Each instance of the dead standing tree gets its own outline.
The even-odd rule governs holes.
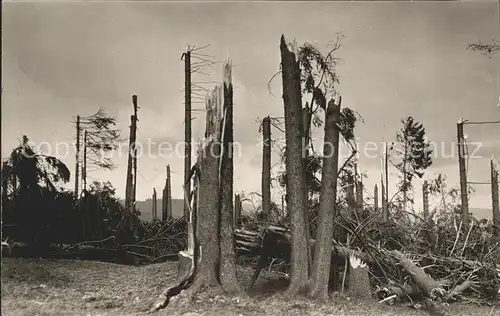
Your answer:
[[[157,219],[158,218],[157,209],[157,193],[155,188],[153,188],[152,201],[152,215],[153,221]]]
[[[136,178],[137,166],[136,168],[137,160],[136,140],[137,118],[137,96],[133,94],[132,99],[134,110],[134,115],[131,115],[130,135],[129,139],[129,143],[128,160],[126,181],[125,214],[125,225],[129,226],[132,231],[135,230],[136,225],[135,216],[135,192]]]
[[[166,170],[167,176],[166,174],[166,179],[165,186],[163,190],[162,201],[162,221],[164,222],[172,217],[172,207],[171,186],[171,176],[170,165],[167,165]]]
[[[191,298],[201,289],[205,287],[221,287],[226,293],[244,296],[244,292],[240,286],[236,277],[233,220],[233,206],[232,202],[233,194],[233,151],[232,147],[233,135],[232,119],[233,107],[233,89],[231,81],[231,64],[227,62],[224,66],[224,74],[223,87],[217,85],[211,96],[207,97],[207,122],[204,145],[200,151],[197,164],[190,172],[189,180],[196,169],[199,183],[197,202],[197,210],[193,210],[190,219],[196,218],[196,223],[192,223],[196,230],[192,239],[194,244],[189,268],[180,268],[188,271],[176,286],[169,288],[165,293],[165,298],[154,308],[157,310],[165,307],[168,303],[170,298],[185,289],[189,288],[189,294]]]
[[[181,60],[184,60],[184,94],[185,116],[184,120],[185,124],[185,141],[184,172],[184,182],[186,186],[186,189],[184,193],[184,200],[188,202],[190,198],[188,195],[191,191],[191,180],[190,175],[192,164],[191,160],[192,144],[192,130],[191,123],[193,119],[192,114],[196,109],[192,109],[192,104],[200,102],[201,97],[200,92],[206,93],[208,90],[200,85],[203,83],[211,83],[209,82],[194,82],[192,76],[196,73],[203,74],[202,69],[206,67],[210,67],[218,62],[212,60],[212,56],[207,55],[200,52],[199,51],[209,46],[197,47],[188,45],[186,52],[181,55]],[[188,217],[189,209],[188,204],[184,204],[184,216]]]
[[[284,109],[285,123],[286,153],[286,187],[287,203],[290,214],[291,238],[292,242],[291,249],[291,281],[288,289],[287,294],[291,296],[307,291],[309,272],[308,256],[309,252],[306,216],[305,206],[306,188],[303,180],[304,172],[304,165],[302,159],[303,148],[302,147],[304,133],[303,129],[302,102],[300,75],[300,68],[293,48],[289,48],[282,34],[280,43]]]
[[[325,127],[323,158],[323,165],[320,198],[320,207],[318,217],[319,224],[314,251],[314,261],[312,267],[309,292],[309,295],[320,298],[328,298],[328,288],[330,276],[331,261],[333,241],[333,229],[334,217],[337,193],[337,177],[338,165],[339,143],[339,130],[338,125],[340,122],[340,99],[335,101],[331,100],[328,105],[325,116]]]
[[[496,238],[500,240],[500,218],[499,195],[499,172],[495,165],[493,157],[490,162],[491,174],[491,179],[492,201],[492,208],[493,216],[492,214],[493,222],[493,233]]]
[[[262,196],[262,213],[264,216],[264,218],[268,218],[270,214],[271,193],[270,189],[271,179],[271,121],[269,115],[263,119],[262,123],[263,143],[262,176],[261,184]]]
[[[187,192],[190,192],[191,188],[189,176],[190,171],[191,167],[191,143],[192,139],[191,130],[191,91],[192,87],[191,78],[191,52],[189,46],[188,46],[187,51],[183,55],[185,67],[185,150],[184,173],[184,182],[187,186]],[[187,216],[189,210],[188,205],[184,205],[184,216]],[[188,200],[189,197],[185,195],[183,199]]]

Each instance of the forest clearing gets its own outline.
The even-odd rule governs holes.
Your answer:
[[[79,106],[71,122],[72,151],[65,156],[43,150],[24,130],[17,146],[2,155],[2,315],[297,315],[500,315],[500,222],[498,140],[495,133],[500,123],[490,106],[482,112],[469,109],[466,103],[445,109],[447,124],[425,104],[397,112],[397,106],[375,109],[380,117],[365,124],[364,115],[372,116],[373,108],[358,111],[355,94],[344,94],[340,73],[344,35],[336,32],[324,47],[315,42],[291,40],[280,31],[274,40],[273,61],[277,67],[257,91],[268,93],[273,109],[257,109],[255,124],[249,127],[246,109],[255,106],[243,102],[239,95],[257,95],[240,86],[238,55],[220,60],[209,54],[210,46],[187,45],[178,57],[183,72],[168,75],[183,80],[182,99],[149,110],[151,89],[131,94],[125,107],[123,99],[116,103],[124,114],[128,130],[123,137],[117,117],[102,107],[92,114]],[[485,59],[498,57],[500,43],[494,39],[492,44],[472,43],[459,48]],[[175,158],[151,155],[150,140],[155,137],[176,150]],[[183,121],[182,136],[171,136],[165,131],[180,130],[174,125],[161,121],[175,116]],[[148,211],[138,206],[144,187],[151,198]],[[239,125],[258,133],[257,141],[237,132]],[[255,164],[246,150],[256,150],[257,165],[247,170],[237,163]],[[486,217],[476,214],[474,204],[479,202],[488,213]],[[257,178],[257,191],[242,190]],[[447,156],[438,145],[451,146],[451,154]],[[488,61],[481,61],[484,72],[490,72]],[[123,201],[115,186],[119,182],[123,191]],[[154,181],[143,176],[145,170],[154,175]],[[108,175],[120,170],[119,181]],[[485,141],[474,142],[476,131]],[[91,176],[92,172],[103,175],[101,181]],[[126,153],[119,170],[117,160]],[[148,62],[134,55],[134,62]],[[151,214],[151,220],[144,220],[143,213]],[[159,128],[145,138],[141,134]],[[68,160],[68,154],[74,161],[74,171]],[[451,96],[448,90],[439,102]],[[470,89],[472,97],[482,95]],[[183,203],[173,203],[180,195]],[[458,119],[450,124],[450,115]],[[102,36],[97,31],[90,38]],[[403,79],[402,91],[408,88]],[[497,7],[500,22],[500,1]]]
[[[138,267],[120,265],[91,261],[59,261],[49,260],[4,258],[2,270],[2,315],[7,316],[50,316],[55,315],[80,316],[127,316],[145,314],[154,303],[157,295],[163,291],[165,282],[173,282],[177,273],[177,266],[175,262],[169,262]],[[185,302],[179,306],[150,314],[151,315],[193,316],[240,315],[246,316],[259,315],[279,316],[285,313],[292,316],[299,315],[319,315],[367,316],[371,315],[390,316],[412,316],[429,315],[428,311],[415,309],[404,306],[389,306],[370,301],[348,299],[336,294],[334,302],[314,302],[306,299],[288,300],[282,297],[282,291],[286,288],[287,282],[280,279],[280,275],[264,272],[264,277],[258,284],[248,299],[236,301],[229,300],[218,292],[203,294],[192,303]],[[483,306],[454,304],[447,308],[451,315],[461,316],[472,315],[498,315],[500,306]],[[249,282],[252,273],[251,269],[238,268],[238,276],[244,282]],[[158,273],[165,277],[158,278]]]

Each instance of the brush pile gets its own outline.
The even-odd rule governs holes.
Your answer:
[[[458,301],[483,304],[491,304],[500,298],[500,251],[499,240],[491,235],[491,225],[486,221],[473,220],[467,225],[460,224],[458,216],[436,216],[432,219],[424,220],[415,215],[394,214],[393,221],[383,222],[378,214],[368,209],[358,213],[344,209],[340,210],[334,234],[334,249],[332,262],[341,265],[349,261],[349,257],[353,255],[367,263],[370,269],[370,280],[374,293],[381,302],[391,303],[425,299],[435,301]],[[259,255],[269,265],[275,258],[289,262],[290,238],[288,228],[281,226],[268,226],[259,231],[235,230],[237,252],[241,255],[250,256]]]

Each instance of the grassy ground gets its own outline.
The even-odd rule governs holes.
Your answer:
[[[107,263],[88,261],[2,258],[2,316],[25,315],[99,315],[116,316],[139,315],[150,309],[164,289],[175,282],[177,270],[176,263],[170,262],[139,267],[126,266]],[[289,316],[302,315],[354,315],[358,316],[379,315],[402,315],[407,316],[430,315],[427,311],[411,309],[405,306],[388,306],[372,302],[349,300],[344,297],[334,296],[331,301],[322,303],[304,299],[289,301],[282,298],[281,294],[288,284],[285,280],[279,280],[276,275],[263,271],[254,290],[249,292],[250,298],[245,300],[227,298],[219,293],[209,292],[201,293],[192,303],[178,303],[152,315],[285,315]],[[500,315],[500,307],[481,307],[469,305],[455,304],[441,307],[447,314],[455,316],[466,315]],[[252,273],[250,269],[240,268],[238,272],[241,282],[246,285]]]

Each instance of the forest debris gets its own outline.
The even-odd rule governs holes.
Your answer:
[[[455,300],[465,291],[470,288],[476,284],[477,283],[473,281],[468,279],[461,283],[456,285],[454,288],[449,291],[445,298],[446,301]]]
[[[400,262],[400,263],[408,274],[413,278],[419,288],[430,298],[434,300],[439,300],[445,296],[446,292],[441,285],[441,284],[424,272],[424,270],[416,265],[402,253],[398,251],[392,251],[392,252]]]
[[[350,296],[360,298],[371,298],[370,284],[367,265],[358,258],[351,255],[350,260],[349,283],[348,292]]]

